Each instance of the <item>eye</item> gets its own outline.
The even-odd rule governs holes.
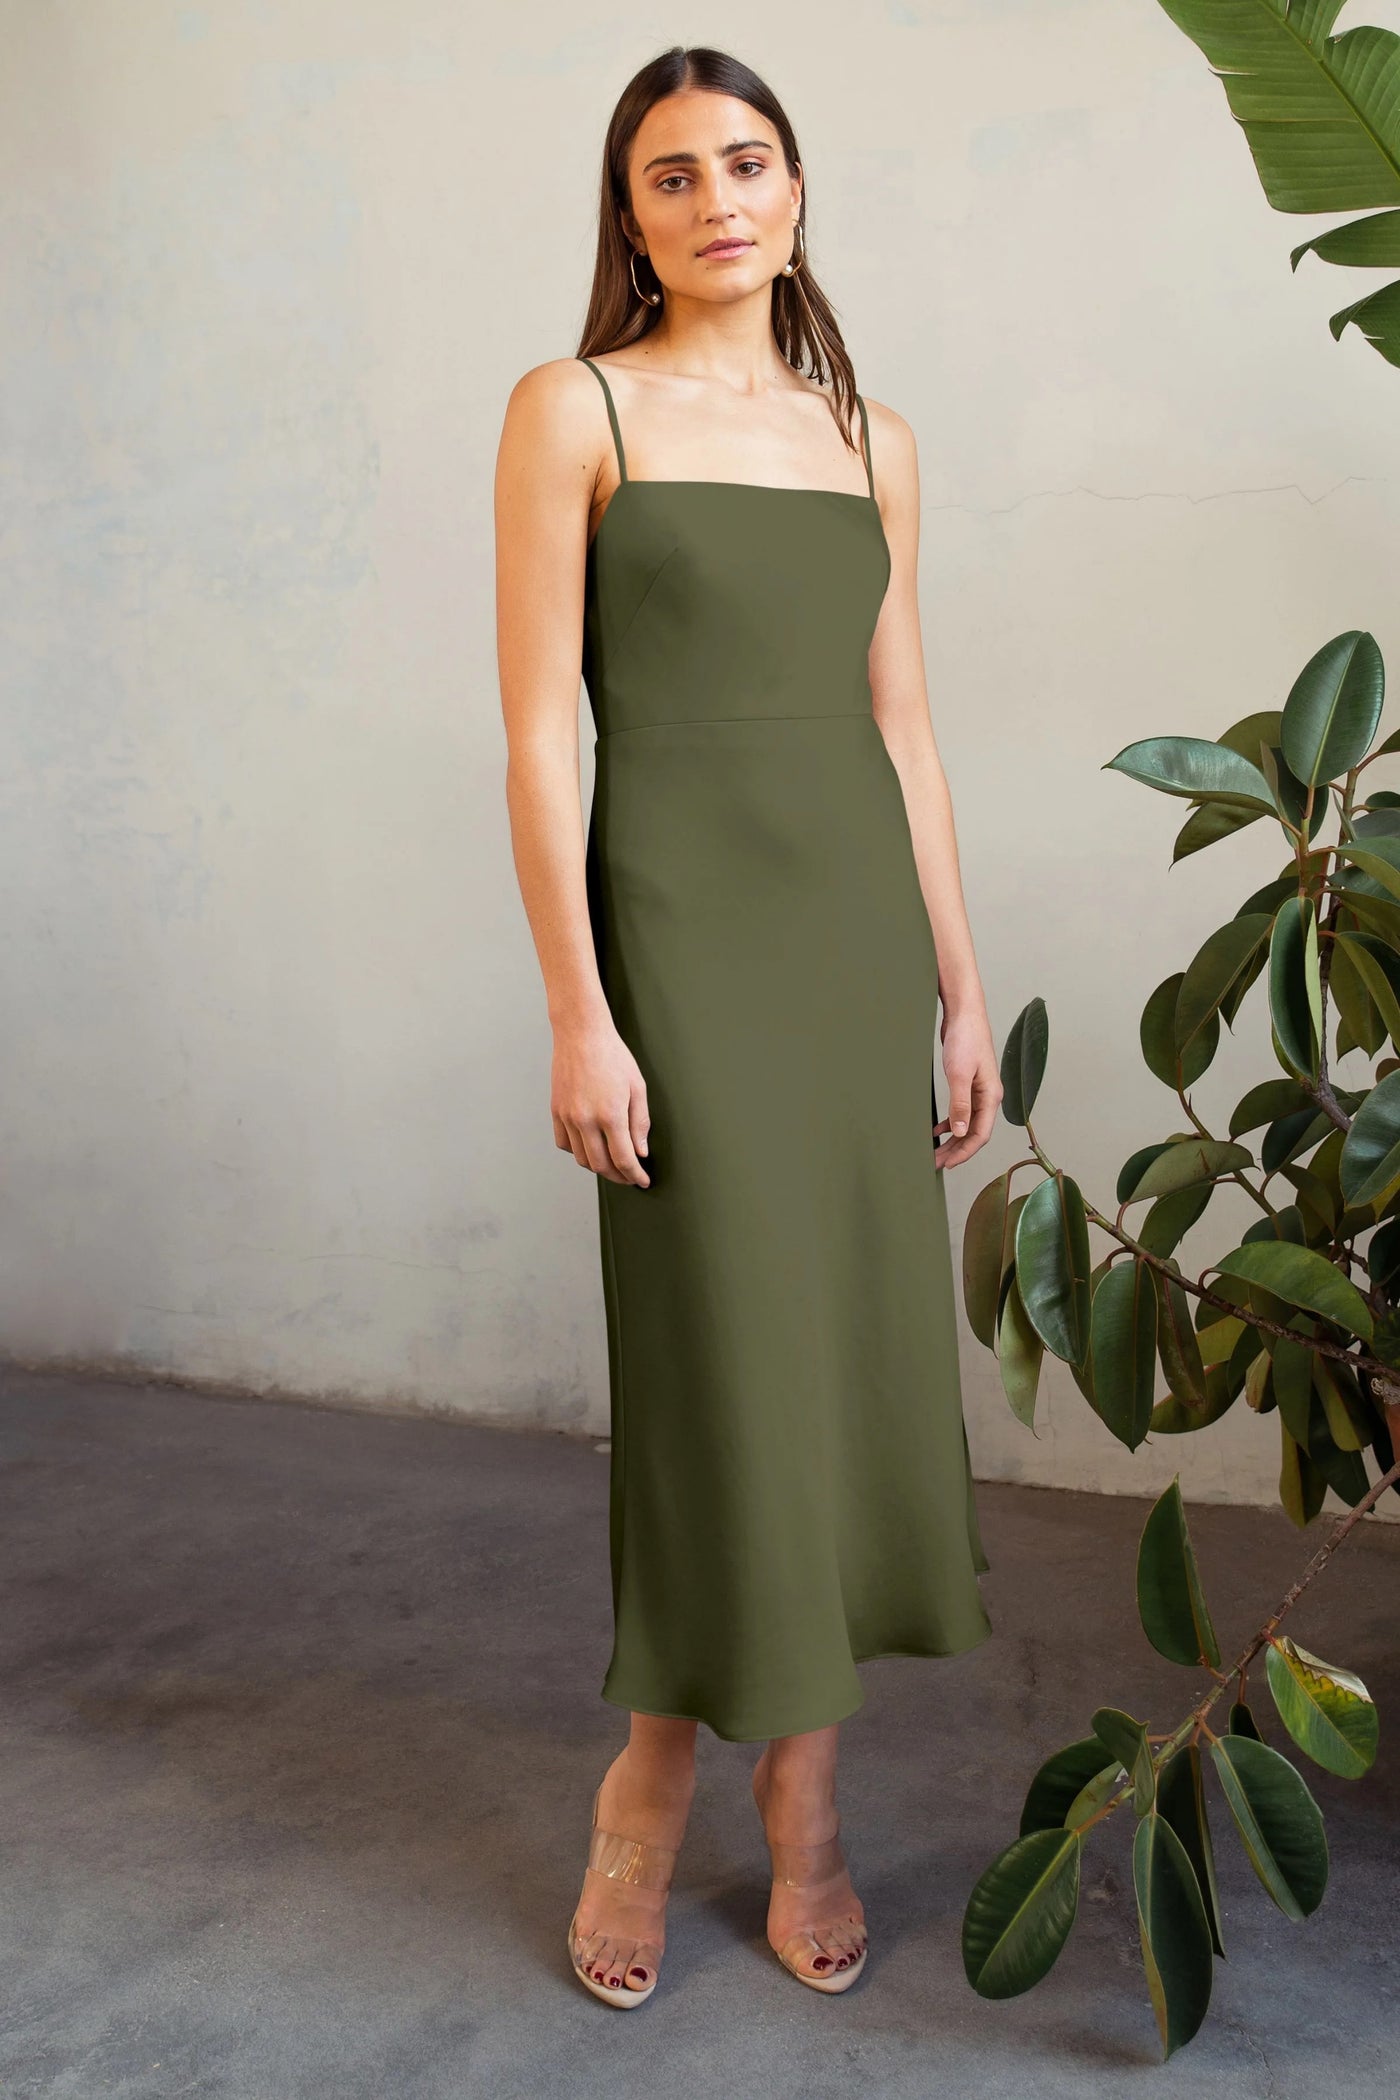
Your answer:
[[[684,183],[688,178],[678,172],[661,179],[656,186],[659,191],[666,191],[669,185],[673,183]]]
[[[759,172],[763,171],[767,165],[760,160],[749,159],[736,164],[736,169],[752,168]]]

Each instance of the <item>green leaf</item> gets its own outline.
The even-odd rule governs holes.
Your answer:
[[[1003,1389],[1013,1412],[1020,1421],[1034,1432],[1034,1419],[1040,1373],[1044,1352],[1043,1343],[1029,1320],[1019,1289],[1017,1278],[1013,1273],[1006,1290],[997,1331],[997,1355]]]
[[[1400,949],[1400,905],[1388,896],[1377,896],[1371,878],[1353,869],[1342,869],[1333,877],[1333,887],[1345,892],[1345,911],[1389,946]]]
[[[1254,1165],[1254,1158],[1248,1147],[1227,1141],[1207,1139],[1194,1135],[1165,1144],[1143,1170],[1131,1192],[1124,1200],[1134,1202],[1175,1192]]]
[[[1315,1114],[1316,1104],[1297,1080],[1278,1078],[1262,1082],[1249,1089],[1236,1106],[1229,1123],[1229,1137],[1237,1138],[1247,1131],[1272,1123],[1289,1114],[1298,1113]]]
[[[1005,1999],[1030,1989],[1049,1971],[1065,1943],[1077,1910],[1082,1842],[1077,1833],[1044,1828],[1019,1837],[982,1874],[969,1896],[962,1927],[962,1950],[966,1977],[980,1996]]]
[[[1380,211],[1331,229],[1300,244],[1290,252],[1290,263],[1296,269],[1299,260],[1310,251],[1331,264],[1355,267],[1381,267],[1400,264],[1400,210]]]
[[[1339,1172],[1342,1191],[1349,1206],[1373,1202],[1387,1195],[1400,1177],[1400,1069],[1380,1080],[1357,1108],[1341,1151]]]
[[[1369,1446],[1373,1433],[1372,1426],[1354,1374],[1336,1361],[1314,1356],[1312,1364],[1312,1381],[1322,1403],[1329,1435],[1340,1452],[1358,1452]]]
[[[1216,1182],[1194,1182],[1189,1189],[1175,1189],[1171,1195],[1159,1195],[1132,1237],[1151,1254],[1174,1254],[1203,1213],[1215,1190]]]
[[[1275,919],[1269,958],[1269,1002],[1274,1046],[1286,1068],[1302,1079],[1317,1079],[1323,1031],[1316,915],[1311,899],[1299,896],[1282,904]]]
[[[1172,865],[1258,821],[1263,813],[1259,810],[1231,807],[1218,803],[1194,809],[1180,828],[1173,843]]]
[[[1022,1836],[1039,1829],[1060,1829],[1064,1827],[1067,1814],[1083,1788],[1105,1771],[1116,1773],[1120,1768],[1116,1761],[1105,1764],[1105,1747],[1098,1735],[1091,1735],[1056,1752],[1041,1765],[1032,1779],[1021,1814],[1020,1832]]]
[[[1211,1742],[1211,1755],[1233,1818],[1252,1865],[1271,1898],[1290,1917],[1297,1921],[1317,1907],[1325,1890],[1328,1872],[1328,1850],[1321,1812],[1301,1775],[1287,1759],[1266,1745],[1242,1734],[1231,1734]]]
[[[1312,1373],[1313,1353],[1302,1344],[1280,1338],[1274,1343],[1272,1381],[1281,1420],[1290,1435],[1301,1445],[1306,1446],[1313,1385]]]
[[[1372,1332],[1372,1313],[1360,1291],[1331,1261],[1313,1249],[1271,1239],[1261,1239],[1236,1247],[1217,1265],[1219,1270],[1264,1287],[1288,1305],[1309,1310],[1368,1341]]]
[[[1310,1405],[1306,1447],[1308,1456],[1329,1487],[1347,1504],[1353,1507],[1368,1493],[1370,1483],[1364,1462],[1358,1449],[1340,1449],[1332,1436],[1320,1390],[1315,1380]]]
[[[1272,1385],[1272,1361],[1267,1348],[1262,1348],[1250,1365],[1246,1375],[1245,1394],[1248,1405],[1257,1413],[1268,1413],[1278,1404]]]
[[[1197,1332],[1194,1326],[1186,1294],[1175,1278],[1155,1266],[1151,1271],[1158,1299],[1157,1339],[1160,1361],[1171,1393],[1188,1408],[1203,1409],[1208,1402],[1209,1390]]]
[[[1230,1361],[1246,1330],[1246,1321],[1234,1315],[1223,1314],[1213,1305],[1201,1300],[1196,1315],[1197,1332],[1203,1363],[1208,1367]]]
[[[1156,1501],[1146,1521],[1141,1538],[1137,1563],[1137,1601],[1142,1624],[1149,1641],[1159,1652],[1182,1665],[1220,1667],[1221,1657],[1217,1639],[1203,1594],[1185,1517],[1178,1476]]]
[[[1178,998],[1185,972],[1176,972],[1156,987],[1144,1007],[1140,1023],[1140,1045],[1147,1068],[1174,1092],[1185,1092],[1210,1065],[1219,1041],[1218,1023],[1210,1022],[1190,1039],[1183,1058],[1179,1058],[1176,1045],[1176,1018]]]
[[[1080,1830],[1103,1809],[1111,1797],[1117,1794],[1129,1777],[1122,1767],[1115,1761],[1106,1765],[1084,1785],[1071,1804],[1063,1819],[1066,1827]]]
[[[1232,1735],[1245,1735],[1256,1741],[1263,1740],[1251,1710],[1247,1703],[1237,1700],[1230,1708],[1228,1728]]]
[[[1273,814],[1276,808],[1266,780],[1259,767],[1229,748],[1204,739],[1180,736],[1147,738],[1124,747],[1102,770],[1118,770],[1131,778],[1165,793],[1204,803],[1215,803]]]
[[[1257,5],[1219,5],[1217,0],[1162,0],[1166,11],[1200,47],[1220,81],[1245,137],[1269,203],[1284,212],[1335,211],[1395,204],[1397,194],[1394,131],[1396,40],[1392,32],[1364,25],[1335,38],[1331,36],[1341,0],[1302,7],[1273,0]],[[1386,253],[1387,229],[1370,236],[1361,228],[1331,228],[1319,239],[1331,243],[1342,261],[1360,261],[1372,250]],[[1400,357],[1396,315],[1385,310],[1365,322],[1366,337],[1393,363]],[[1351,310],[1346,308],[1329,323],[1335,336],[1345,324]],[[1355,303],[1360,307],[1395,290],[1390,286]],[[1297,248],[1291,258],[1295,267],[1305,248]],[[1342,237],[1349,234],[1356,247],[1349,250]]]
[[[1148,1251],[1162,1257],[1173,1254],[1185,1235],[1204,1213],[1216,1186],[1215,1182],[1203,1182],[1156,1199],[1136,1230],[1134,1237]]]
[[[1003,1095],[999,1110],[1006,1121],[1023,1126],[1027,1124],[1044,1075],[1048,1056],[1048,1016],[1044,1000],[1036,996],[1023,1008],[1009,1033],[1000,1064]]]
[[[1400,280],[1362,297],[1331,315],[1328,322],[1330,331],[1337,340],[1347,325],[1355,323],[1367,341],[1393,365],[1400,366]],[[1350,36],[1364,35],[1366,31],[1360,29],[1349,32]],[[1371,36],[1383,36],[1386,32],[1372,29]]]
[[[1157,1296],[1150,1273],[1139,1261],[1116,1262],[1101,1279],[1092,1299],[1091,1332],[1093,1403],[1105,1425],[1131,1451],[1146,1437],[1152,1413],[1156,1364]]]
[[[1281,1423],[1281,1453],[1279,1487],[1280,1500],[1289,1517],[1300,1530],[1316,1519],[1325,1498],[1327,1481],[1311,1458],[1305,1446]]]
[[[1253,711],[1230,725],[1217,740],[1253,762],[1256,758],[1261,744],[1275,748],[1280,744],[1282,725],[1282,710],[1277,708]]]
[[[1352,1673],[1323,1662],[1285,1636],[1271,1638],[1266,1648],[1266,1673],[1277,1710],[1290,1736],[1306,1754],[1325,1769],[1343,1778],[1359,1778],[1373,1765],[1378,1745],[1378,1714],[1365,1684]]]
[[[1015,1220],[1024,1197],[1010,1198],[1011,1169],[983,1187],[973,1202],[964,1228],[962,1254],[964,1301],[973,1333],[986,1348],[993,1348],[1002,1287],[1012,1256]]]
[[[1048,1177],[1029,1193],[1016,1223],[1015,1264],[1021,1299],[1031,1323],[1047,1348],[1065,1362],[1082,1363],[1088,1354],[1091,1339],[1090,1254],[1086,1213],[1078,1185],[1069,1177],[1058,1172]]]
[[[1214,1951],[1224,1956],[1223,1931],[1210,1828],[1203,1787],[1201,1755],[1196,1742],[1186,1742],[1165,1762],[1158,1775],[1158,1810],[1175,1832],[1191,1861],[1204,1904]]]
[[[1200,1029],[1225,1009],[1225,1018],[1231,1018],[1231,997],[1247,980],[1271,931],[1272,915],[1258,912],[1229,920],[1208,937],[1187,968],[1179,991],[1175,1021],[1178,1055],[1182,1054]]]
[[[1234,1403],[1242,1389],[1242,1381],[1233,1381],[1228,1363],[1207,1366],[1205,1400],[1202,1406],[1187,1406],[1175,1394],[1159,1401],[1153,1409],[1149,1425],[1150,1434],[1185,1434],[1209,1426],[1224,1415]]]
[[[1212,1938],[1201,1893],[1189,1855],[1171,1824],[1155,1811],[1141,1820],[1134,1837],[1133,1870],[1142,1948],[1150,1994],[1166,2059],[1198,2031],[1208,2007],[1213,1976]]]
[[[1304,785],[1316,785],[1338,779],[1367,756],[1379,722],[1385,693],[1381,654],[1371,634],[1352,629],[1333,638],[1314,654],[1294,683],[1283,712],[1282,747],[1288,767]]]
[[[1346,954],[1380,1015],[1387,1034],[1393,1042],[1400,1044],[1400,959],[1373,936],[1342,929],[1337,933],[1337,947]],[[1334,954],[1332,977],[1336,975],[1336,958]]]
[[[1145,1725],[1119,1708],[1101,1707],[1093,1713],[1091,1725],[1106,1749],[1132,1778],[1134,1786],[1134,1805],[1139,1816],[1146,1814],[1155,1799],[1156,1775]]]
[[[1355,940],[1360,936],[1343,936],[1332,943],[1328,990],[1340,1017],[1337,1033],[1337,1056],[1343,1056],[1349,1047],[1360,1047],[1368,1058],[1374,1058],[1386,1040],[1388,1031],[1380,1011],[1371,995],[1369,985],[1346,943],[1348,938]],[[1383,984],[1384,976],[1377,970]]]
[[[1346,861],[1358,867],[1391,898],[1400,897],[1400,841],[1391,835],[1343,840],[1338,849]]]

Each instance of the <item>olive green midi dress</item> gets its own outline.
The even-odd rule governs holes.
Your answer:
[[[702,1720],[721,1738],[757,1741],[832,1724],[864,1703],[856,1663],[882,1655],[951,1655],[991,1632],[976,1576],[985,1569],[964,1431],[945,1182],[934,1161],[937,959],[899,779],[873,713],[867,656],[891,567],[871,470],[867,410],[859,397],[869,495],[763,484],[629,479],[615,404],[602,369],[585,358],[602,383],[622,477],[586,554],[583,672],[597,735],[585,873],[595,951],[610,1012],[648,1087],[650,1188],[597,1179],[611,1410],[609,1542],[615,1639],[601,1695],[630,1710]]]

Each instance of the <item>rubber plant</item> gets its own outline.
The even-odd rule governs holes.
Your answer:
[[[1089,1406],[1130,1451],[1149,1437],[1200,1434],[1241,1401],[1278,1440],[1280,1499],[1298,1527],[1314,1523],[1330,1486],[1350,1511],[1227,1668],[1197,1570],[1177,1477],[1151,1508],[1137,1555],[1137,1603],[1143,1631],[1158,1652],[1210,1679],[1185,1716],[1163,1733],[1111,1706],[1091,1714],[1088,1734],[1052,1755],[1031,1779],[1017,1837],[981,1875],[967,1903],[962,1936],[966,1976],[982,1996],[1009,1997],[1037,1983],[1054,1963],[1075,1918],[1083,1851],[1094,1828],[1130,1803],[1134,1816],[1133,1875],[1146,1977],[1166,2056],[1196,2033],[1209,2004],[1214,1959],[1224,1951],[1206,1783],[1209,1773],[1263,1888],[1290,1919],[1301,1920],[1322,1901],[1329,1863],[1322,1815],[1299,1766],[1265,1739],[1246,1694],[1255,1661],[1287,1740],[1327,1772],[1359,1779],[1377,1753],[1377,1708],[1357,1675],[1298,1646],[1282,1628],[1287,1613],[1385,1491],[1400,1488],[1400,814],[1400,794],[1369,785],[1375,763],[1400,749],[1400,732],[1377,744],[1384,690],[1382,656],[1371,634],[1352,630],[1327,642],[1301,670],[1282,709],[1240,719],[1217,740],[1165,735],[1129,744],[1107,767],[1191,806],[1174,844],[1176,861],[1255,824],[1282,833],[1286,863],[1148,997],[1139,1032],[1147,1068],[1176,1095],[1186,1124],[1132,1153],[1119,1172],[1114,1210],[1096,1208],[1038,1141],[1031,1116],[1049,1055],[1046,1005],[1037,997],[1018,1016],[1002,1053],[1003,1116],[1026,1130],[1030,1151],[978,1194],[963,1240],[963,1293],[973,1333],[996,1352],[1009,1405],[1031,1427],[1046,1352],[1065,1363]],[[1209,1127],[1191,1095],[1255,985],[1279,1073],[1248,1088],[1220,1132]],[[1196,1276],[1184,1272],[1175,1250],[1223,1186],[1241,1191],[1258,1213],[1240,1237]],[[1375,1067],[1370,1085],[1344,1087],[1330,1062],[1352,1050]],[[1044,1171],[1028,1191],[1012,1186],[1026,1166]],[[1094,1264],[1090,1229],[1107,1235],[1107,1252]]]

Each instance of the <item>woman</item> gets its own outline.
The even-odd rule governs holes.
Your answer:
[[[531,369],[510,395],[497,476],[499,649],[514,854],[553,1023],[552,1114],[556,1143],[597,1178],[611,1389],[610,1534],[614,1643],[602,1695],[631,1712],[630,1736],[595,1793],[588,1868],[568,1936],[575,1971],[595,1994],[623,2008],[655,1989],[670,1876],[693,1791],[696,1726],[766,1746],[752,1777],[773,1865],[767,1937],[786,1967],[814,1989],[845,1990],[865,1964],[866,1926],[840,1847],[835,1787],[838,1723],[863,1701],[855,1663],[879,1655],[947,1655],[990,1632],[976,1579],[983,1568],[963,1427],[945,1191],[941,1173],[987,1141],[1002,1090],[960,888],[951,805],[928,718],[916,597],[918,486],[913,433],[896,413],[856,395],[849,356],[805,253],[805,189],[792,127],[766,84],[727,54],[677,47],[644,66],[621,96],[606,139],[597,264],[580,354]],[[592,812],[584,838],[576,747],[581,663],[598,732]],[[932,1047],[940,995],[950,1116],[938,1122]]]

